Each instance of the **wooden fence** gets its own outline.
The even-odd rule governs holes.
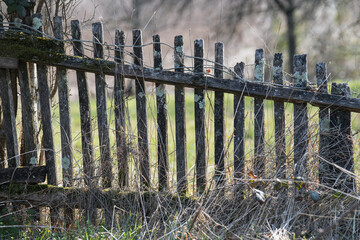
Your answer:
[[[215,145],[209,148],[215,151],[215,179],[218,185],[225,184],[226,171],[224,157],[225,153],[224,93],[234,94],[233,165],[233,176],[238,179],[245,179],[245,112],[244,96],[254,98],[254,172],[260,179],[264,174],[266,163],[265,149],[264,100],[274,100],[276,163],[277,178],[284,179],[293,175],[293,182],[300,184],[307,180],[308,172],[308,103],[319,108],[320,139],[319,144],[319,182],[330,187],[334,187],[346,192],[355,191],[355,180],[336,166],[354,173],[353,145],[351,127],[351,112],[360,113],[360,99],[350,97],[348,84],[333,84],[328,94],[327,72],[325,63],[316,64],[317,87],[309,85],[306,55],[294,55],[294,65],[291,85],[285,85],[283,81],[283,55],[277,52],[273,57],[272,82],[264,82],[265,57],[263,49],[256,50],[255,59],[254,81],[244,80],[244,62],[235,65],[232,79],[224,79],[223,59],[224,47],[222,43],[215,43],[214,77],[204,73],[204,40],[194,40],[194,73],[184,73],[184,42],[182,36],[176,36],[174,42],[174,71],[163,71],[160,35],[153,35],[153,68],[144,68],[142,34],[140,30],[133,30],[133,64],[127,64],[124,60],[125,35],[122,31],[116,30],[115,37],[114,61],[104,60],[103,23],[93,23],[93,44],[94,58],[88,58],[84,54],[79,21],[71,21],[73,56],[65,55],[61,17],[55,17],[54,22],[54,40],[41,35],[41,24],[30,28],[0,24],[0,70],[2,125],[6,141],[6,156],[7,168],[0,169],[0,184],[13,183],[41,183],[46,181],[51,185],[58,185],[54,147],[54,140],[48,80],[48,66],[56,67],[61,133],[62,187],[73,187],[73,175],[72,130],[70,126],[69,93],[67,69],[76,70],[81,122],[81,135],[84,183],[87,188],[82,190],[85,194],[90,194],[85,203],[79,203],[69,189],[66,201],[57,195],[52,195],[51,201],[55,204],[75,207],[86,206],[91,220],[96,223],[96,208],[102,206],[98,203],[106,194],[103,190],[117,185],[121,188],[129,185],[128,154],[126,142],[124,78],[135,79],[138,140],[138,158],[142,189],[146,191],[151,184],[146,90],[145,82],[156,82],[156,92],[158,148],[158,186],[150,186],[161,191],[169,188],[168,127],[166,85],[175,85],[176,151],[176,186],[179,194],[186,194],[188,190],[185,102],[185,87],[194,89],[196,150],[196,192],[205,192],[209,177],[207,173],[207,158],[205,148],[205,100],[204,91],[215,91],[214,112]],[[38,165],[33,119],[36,113],[32,105],[27,63],[36,63],[43,140],[42,147],[45,154],[45,166]],[[95,177],[95,166],[89,93],[86,72],[94,73],[96,84],[96,103],[101,167],[100,182]],[[114,102],[116,137],[116,149],[110,149],[108,108],[106,94],[105,75],[114,76]],[[293,103],[294,110],[293,159],[286,155],[285,133],[285,106],[286,102]],[[13,105],[17,98],[17,91],[13,89],[14,81],[20,84],[21,116],[24,144],[20,153],[16,126],[16,109]],[[116,151],[118,185],[114,183],[112,151]],[[294,162],[293,174],[286,169],[286,162]],[[49,205],[50,194],[40,200]],[[73,214],[73,208],[67,208],[68,215]],[[85,189],[94,189],[92,193]],[[26,34],[30,29],[33,34]]]

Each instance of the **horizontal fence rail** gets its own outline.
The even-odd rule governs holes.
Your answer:
[[[36,63],[45,62],[52,66],[63,67],[69,69],[95,73],[101,73],[112,76],[119,74],[126,78],[135,79],[141,78],[147,81],[162,84],[178,85],[183,87],[198,88],[235,94],[243,94],[244,96],[264,98],[268,100],[280,101],[292,103],[307,103],[319,107],[328,107],[330,106],[342,108],[352,112],[360,113],[360,99],[323,93],[316,91],[307,91],[304,89],[294,88],[290,86],[276,86],[266,83],[262,84],[248,81],[244,81],[238,82],[227,79],[219,79],[212,77],[204,77],[200,78],[191,74],[166,71],[157,72],[152,69],[146,68],[140,68],[130,65],[124,65],[120,70],[115,68],[115,63],[111,61],[101,60],[86,58],[78,58],[70,56],[62,56],[66,59],[61,61],[48,59],[49,60],[31,59],[29,60]],[[3,55],[7,56],[22,57],[10,53]],[[24,53],[32,53],[31,51],[27,52]]]

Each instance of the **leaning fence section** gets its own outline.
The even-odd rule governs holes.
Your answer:
[[[274,131],[276,163],[274,171],[282,187],[294,182],[297,199],[304,197],[309,174],[309,104],[318,107],[319,135],[319,153],[317,158],[319,182],[324,186],[348,193],[355,192],[354,162],[351,120],[351,112],[360,112],[360,99],[350,97],[350,90],[347,84],[332,84],[330,95],[328,91],[326,63],[316,63],[316,86],[309,84],[307,55],[295,55],[291,85],[285,85],[283,79],[283,57],[280,52],[273,56],[271,82],[264,82],[265,56],[263,48],[255,51],[254,81],[244,79],[244,62],[237,63],[231,73],[233,79],[224,79],[224,44],[215,43],[214,76],[206,75],[204,67],[204,41],[200,39],[194,41],[194,70],[185,74],[184,55],[184,41],[182,35],[174,38],[174,69],[164,71],[162,64],[162,46],[159,35],[153,35],[153,67],[147,68],[144,63],[142,34],[140,30],[133,30],[132,63],[125,62],[125,33],[116,29],[113,61],[104,60],[104,37],[102,22],[92,24],[94,58],[85,57],[79,20],[71,21],[71,43],[73,47],[73,56],[65,55],[63,35],[62,18],[54,18],[54,40],[40,34],[42,28],[36,25],[31,28],[0,24],[0,73],[3,140],[5,138],[6,154],[0,155],[2,163],[7,162],[7,168],[0,169],[0,184],[15,182],[20,183],[41,183],[47,181],[51,186],[60,184],[57,178],[53,128],[48,75],[48,66],[55,66],[57,83],[60,121],[62,187],[74,187],[74,159],[69,98],[68,69],[75,70],[79,102],[83,183],[89,191],[84,192],[86,202],[74,202],[74,206],[85,208],[87,215],[94,224],[97,220],[97,208],[102,208],[105,213],[111,214],[111,199],[107,199],[105,204],[99,204],[100,197],[94,199],[94,192],[116,187],[125,188],[135,183],[129,182],[130,176],[136,173],[129,171],[129,150],[127,144],[125,78],[135,79],[137,140],[137,166],[139,181],[137,186],[144,191],[155,189],[161,191],[170,189],[168,132],[167,85],[174,85],[175,104],[176,188],[178,195],[190,194],[188,171],[185,98],[193,93],[185,91],[185,87],[195,89],[193,96],[195,120],[195,192],[202,193],[214,187],[210,183],[215,180],[215,186],[238,183],[241,187],[236,189],[242,191],[249,186],[245,179],[261,183],[266,176],[267,162],[265,132],[265,100],[274,101]],[[152,185],[149,147],[148,110],[146,82],[156,83],[157,186]],[[42,132],[41,150],[44,154],[46,166],[40,166],[33,122],[35,112],[29,81],[29,68],[36,63]],[[214,153],[215,170],[213,176],[207,173],[208,161],[206,142],[206,91],[214,91],[214,146],[208,146]],[[252,162],[246,162],[245,153],[245,97],[253,98],[254,140]],[[228,149],[225,132],[230,127],[225,125],[224,112],[224,93],[233,94],[233,126],[232,133],[233,155],[229,166],[224,165]],[[105,75],[114,76],[114,100],[116,148],[110,148],[109,122]],[[286,146],[287,133],[285,126],[287,122],[284,103],[293,103],[293,152],[287,153]],[[93,126],[91,112],[87,72],[95,73],[97,126]],[[21,150],[16,126],[17,92],[12,88],[17,77],[20,88],[22,136]],[[70,224],[75,215],[72,207],[65,207],[66,223]],[[100,148],[100,168],[96,169],[94,148]],[[93,132],[97,128],[99,146],[94,146]],[[255,187],[263,191],[268,185],[260,184]],[[112,152],[116,156],[117,170],[112,159]],[[107,224],[111,224],[111,217],[105,219]],[[20,46],[22,51],[15,51]]]

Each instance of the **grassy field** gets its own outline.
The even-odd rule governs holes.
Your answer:
[[[318,204],[307,200],[294,205],[292,198],[284,197],[271,187],[265,188],[267,200],[263,206],[254,200],[251,188],[245,191],[248,201],[242,201],[243,197],[230,184],[223,190],[215,189],[202,196],[197,196],[198,202],[188,206],[180,205],[173,206],[167,197],[169,193],[165,191],[164,196],[157,195],[158,204],[151,208],[154,213],[150,218],[143,218],[141,205],[132,203],[123,208],[114,209],[116,221],[111,229],[104,227],[103,222],[97,227],[87,226],[83,223],[74,223],[73,229],[64,232],[51,230],[48,220],[34,224],[23,226],[23,222],[17,218],[16,209],[11,212],[4,212],[0,224],[0,239],[30,239],[137,239],[162,237],[168,239],[207,239],[211,238],[242,239],[274,239],[310,239],[306,237],[295,238],[293,231],[306,229],[315,229],[334,224],[344,211],[352,207],[351,204],[356,198],[352,196],[340,197],[335,193],[327,192]],[[194,193],[195,153],[194,114],[194,98],[192,89],[186,89],[187,158],[188,162],[189,195]],[[148,103],[148,128],[151,164],[151,174],[152,184],[157,185],[157,148],[155,91],[153,86],[149,85],[147,97]],[[137,138],[135,97],[131,96],[127,102],[127,139],[130,152],[129,161],[131,167],[129,176],[131,190],[135,189]],[[72,100],[71,105],[71,121],[76,185],[82,185],[82,162],[79,105],[77,100]],[[267,176],[270,182],[274,182],[275,151],[274,142],[274,118],[272,101],[265,101],[266,162]],[[214,93],[209,91],[206,95],[206,150],[208,158],[208,180],[213,176],[214,164],[214,122],[213,111]],[[173,87],[168,87],[167,92],[170,175],[170,183],[173,188],[176,179],[175,146],[175,123]],[[233,123],[233,96],[225,93],[225,126],[226,164],[228,177],[231,177],[233,166],[233,143],[232,139]],[[309,167],[312,171],[310,181],[316,180],[317,169],[318,119],[318,108],[308,105],[310,143],[309,148],[310,158]],[[253,154],[253,126],[254,112],[253,99],[245,97],[245,112],[246,120],[245,125],[246,169],[251,172]],[[289,168],[292,164],[293,104],[286,104],[286,148],[289,159]],[[61,155],[58,105],[54,103],[53,112],[54,134],[59,178],[61,181]],[[360,129],[360,114],[353,113],[352,117],[355,165],[358,171],[360,154],[360,134],[356,134]],[[108,103],[109,128],[112,153],[114,161],[114,175],[116,175],[115,139],[113,101],[110,96]],[[99,166],[99,154],[95,98],[91,99],[94,147],[96,156],[96,165]],[[293,219],[299,220],[299,210],[312,215],[306,227],[293,225]],[[345,220],[347,224],[352,226],[352,235],[360,233],[355,220],[360,218],[360,213],[355,212],[352,218]],[[360,83],[350,82],[353,96],[358,97]],[[172,187],[170,192],[174,192]]]
[[[156,121],[156,97],[154,85],[149,85],[147,91],[147,103],[149,144],[151,165],[151,175],[152,181],[155,185],[157,181],[157,144]],[[188,174],[190,180],[190,192],[192,190],[192,186],[195,170],[194,166],[195,162],[195,135],[194,104],[193,89],[186,89],[186,115]],[[170,170],[170,185],[173,186],[176,180],[175,141],[175,116],[174,91],[173,87],[167,87],[167,94],[168,124],[168,146]],[[212,177],[214,168],[214,118],[213,113],[214,93],[210,91],[205,92],[206,104],[206,120],[205,124],[206,138],[206,152],[208,160],[208,177]],[[134,96],[130,96],[127,100],[127,134],[128,146],[130,155],[129,160],[131,171],[135,170],[137,142],[136,109],[136,101]],[[230,174],[233,166],[233,143],[232,139],[233,123],[233,95],[229,94],[225,94],[225,148],[226,146],[225,164]],[[74,167],[81,176],[80,172],[82,167],[80,122],[79,107],[78,102],[75,100],[71,102],[71,119],[74,155]],[[273,101],[265,101],[265,119],[266,149],[269,162],[267,164],[270,169],[274,166],[273,160],[275,152],[274,145],[274,124]],[[245,114],[246,118],[245,127],[245,144],[247,165],[250,171],[251,166],[250,161],[253,156],[253,137],[254,133],[253,124],[254,119],[253,104],[253,99],[245,96]],[[311,152],[317,152],[316,144],[318,140],[318,108],[308,105],[309,127],[309,131],[312,137],[310,146]],[[292,103],[285,103],[286,111],[286,137],[287,153],[291,156],[292,151],[293,113]],[[115,143],[115,131],[113,105],[113,99],[110,97],[107,104],[109,121],[110,139],[110,143],[112,147],[112,154],[114,161],[114,172],[116,168]],[[97,124],[96,117],[96,102],[92,97],[91,106],[91,111],[93,122],[93,135],[94,147],[97,160],[99,157]],[[54,107],[53,111],[54,117],[54,126],[55,146],[57,151],[58,159],[60,159],[60,135],[58,109]],[[353,131],[354,133],[360,130],[360,114],[352,113],[352,119]],[[360,82],[350,82],[350,87],[354,98],[360,91]],[[355,144],[359,141],[359,135],[354,135],[355,159],[358,159],[359,153],[359,144]],[[134,181],[134,174],[130,174],[130,183]],[[57,167],[61,168],[60,163]]]

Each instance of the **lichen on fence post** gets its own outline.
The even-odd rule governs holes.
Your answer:
[[[140,175],[141,173],[140,180],[141,188],[148,187],[150,186],[150,171],[149,152],[148,139],[147,116],[147,100],[145,88],[145,83],[143,79],[139,78],[135,79],[136,95],[137,120],[138,134],[138,143],[139,155]],[[142,37],[141,30],[133,30],[133,41],[134,61],[135,67],[139,68],[143,67]]]
[[[224,140],[224,93],[222,92],[215,91],[214,116],[214,126],[215,134],[214,145],[215,167],[215,174],[216,184],[222,184],[226,176],[225,170],[224,155],[225,155]],[[215,43],[215,57],[214,74],[215,78],[223,79],[223,68],[224,48],[224,44],[220,42]]]
[[[169,170],[168,155],[168,150],[167,117],[166,93],[165,84],[156,83],[156,92],[157,114],[157,123],[158,145],[158,167],[159,189],[160,191],[168,188],[168,174]],[[154,71],[162,71],[162,59],[161,52],[160,35],[154,35],[153,38],[154,46],[153,44],[154,67]]]
[[[305,197],[306,189],[307,188],[306,184],[308,173],[307,174],[308,150],[308,125],[307,102],[303,103],[294,103],[294,168],[293,174],[294,178],[294,196],[295,200],[301,200]],[[293,78],[293,87],[298,88],[305,90],[307,85],[307,55],[294,55]],[[304,222],[306,217],[302,216],[300,222]]]
[[[195,124],[196,158],[196,182],[197,192],[201,194],[205,190],[206,186],[206,173],[207,167],[206,158],[205,135],[205,104],[204,91],[203,89],[195,88],[194,91],[195,120]],[[203,56],[204,46],[204,42],[201,38],[194,41],[194,75],[199,79],[204,78],[204,63]]]
[[[124,81],[124,76],[120,74],[115,74],[114,93],[114,107],[115,117],[116,139],[117,150],[118,170],[119,186],[124,187],[128,185],[128,163],[127,150],[126,137],[125,108],[125,104]],[[124,62],[124,55],[125,35],[123,31],[115,30],[115,52],[116,72],[122,69]]]
[[[354,170],[353,145],[351,127],[351,112],[337,108],[332,107],[330,110],[330,138],[329,161],[330,161],[329,168],[324,177],[324,183],[329,186],[338,189],[347,193],[356,192],[355,184],[355,180],[353,176]],[[345,97],[351,97],[350,89],[347,83],[342,84],[332,83],[331,94],[338,95]]]
[[[240,95],[236,94],[234,96],[234,178],[239,179],[244,177],[245,169],[245,146],[244,142],[245,134],[245,109],[244,98],[243,94]],[[235,74],[234,80],[239,81],[244,81],[244,69],[245,65],[243,61],[235,65],[234,70]]]
[[[260,98],[254,98],[254,160],[253,169],[256,174],[261,177],[265,177],[263,176],[265,169],[265,158],[264,154],[265,148],[265,143],[264,120],[264,100]],[[257,49],[255,53],[255,61],[254,78],[255,82],[264,83],[264,69],[265,65],[264,50],[262,49]]]
[[[294,177],[306,179],[307,174],[306,169],[308,157],[308,134],[307,136],[308,127],[307,103],[294,103],[294,163],[295,167],[294,172]],[[293,73],[294,71],[293,79],[293,83],[294,87],[304,89],[305,91],[307,84],[307,55],[295,55],[294,58],[294,64]]]
[[[286,141],[285,134],[285,117],[284,102],[274,101],[274,109],[275,131],[275,140],[276,162],[276,174],[278,178],[283,179],[286,177],[286,144],[285,139]],[[275,53],[273,61],[273,82],[282,88],[283,82],[283,58],[282,53]]]
[[[186,195],[187,189],[187,176],[186,178],[187,168],[186,134],[185,107],[185,94],[184,87],[177,85],[175,87],[175,115],[176,123],[175,121],[176,135],[176,156],[177,178],[177,190],[179,194]],[[175,72],[180,73],[184,73],[184,57],[183,36],[175,36],[174,43],[174,64]]]

